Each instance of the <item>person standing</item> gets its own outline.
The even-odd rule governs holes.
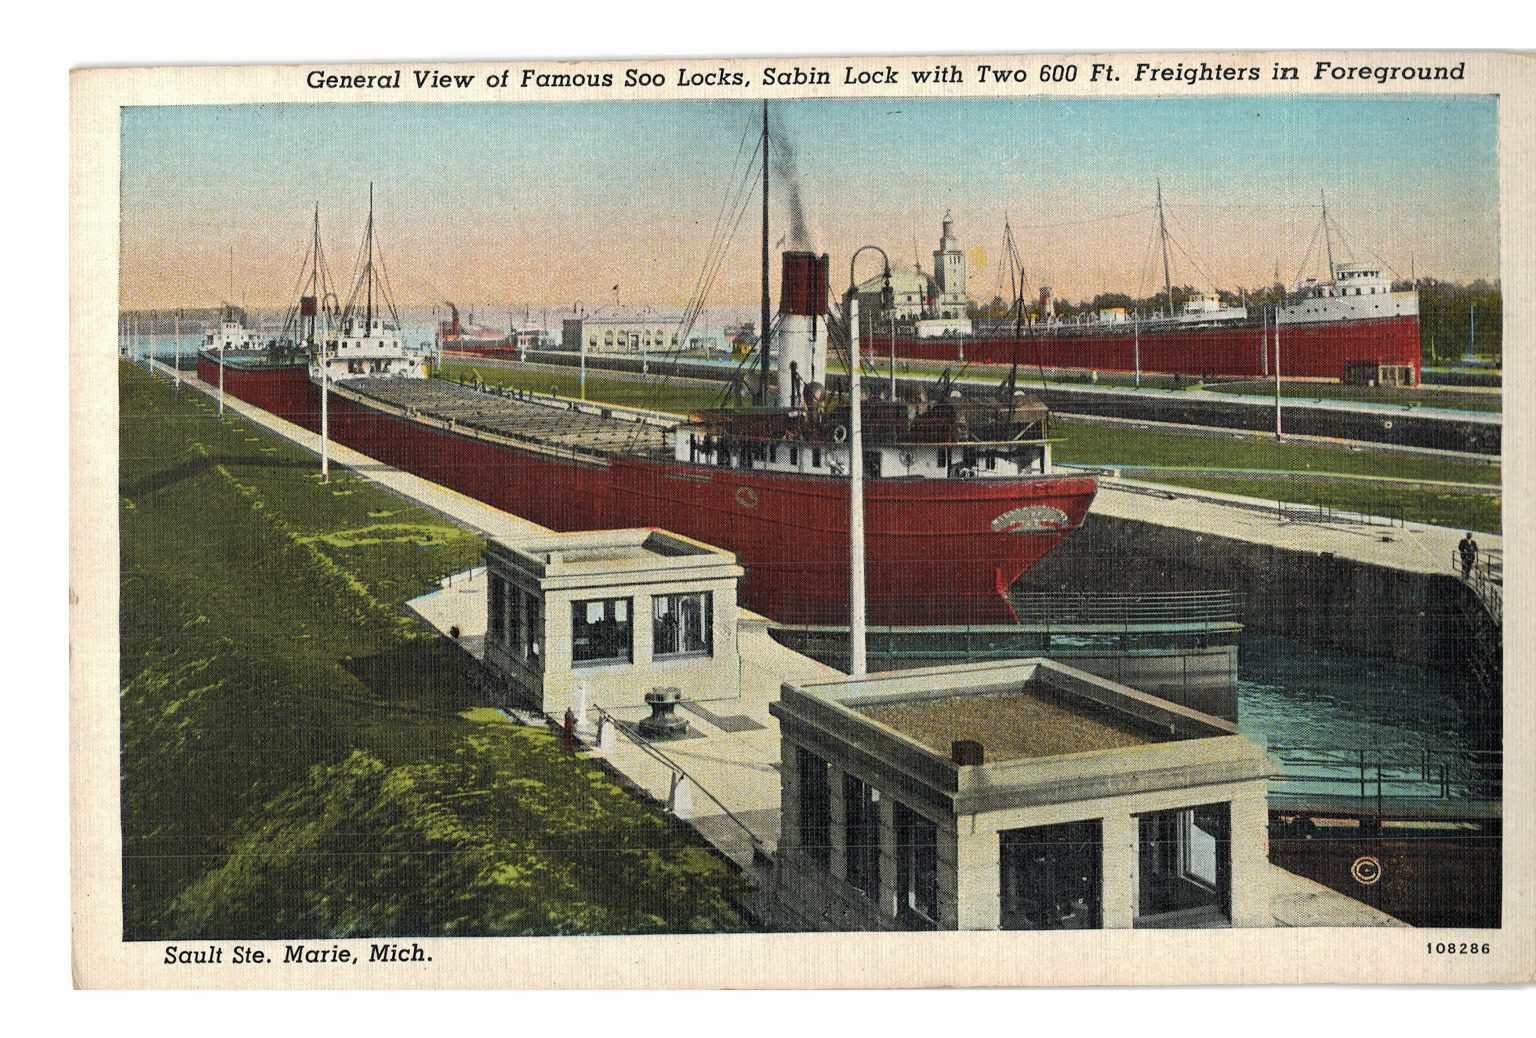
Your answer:
[[[1471,531],[1466,531],[1464,538],[1457,544],[1462,568],[1462,576],[1464,580],[1469,579],[1472,569],[1476,562],[1478,551],[1478,546]]]

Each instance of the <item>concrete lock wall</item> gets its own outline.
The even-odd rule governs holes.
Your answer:
[[[1153,591],[1231,589],[1238,595],[1238,618],[1246,627],[1353,653],[1391,658],[1417,665],[1455,668],[1469,651],[1469,642],[1483,636],[1474,623],[1480,608],[1471,590],[1452,574],[1419,573],[1371,565],[1322,553],[1303,552],[1094,513],[1069,540],[1026,574],[1018,587],[1031,591]]]

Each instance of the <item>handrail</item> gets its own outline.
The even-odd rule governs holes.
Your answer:
[[[744,832],[756,853],[766,856],[770,853],[766,844],[732,811],[684,768],[659,750],[649,741],[639,736],[628,723],[622,721],[600,706],[591,707],[600,717],[604,718],[629,740],[651,757],[688,781],[720,809],[722,813],[739,827]]]

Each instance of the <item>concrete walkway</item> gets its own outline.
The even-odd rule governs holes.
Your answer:
[[[1090,510],[1100,514],[1311,554],[1329,553],[1361,563],[1417,573],[1453,575],[1456,549],[1464,531],[1415,523],[1389,525],[1386,519],[1371,525],[1338,520],[1324,522],[1304,521],[1279,516],[1274,501],[1129,480],[1099,477],[1100,490]],[[1476,537],[1482,552],[1502,552],[1502,536],[1479,532]]]

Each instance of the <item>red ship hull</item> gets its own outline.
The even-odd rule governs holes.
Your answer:
[[[677,464],[617,456],[606,463],[585,463],[466,437],[427,427],[332,396],[329,429],[337,442],[544,526],[563,531],[643,526],[664,528],[734,552],[747,571],[741,589],[743,604],[783,623],[840,625],[848,622],[848,484],[840,479]],[[868,615],[874,626],[994,624],[1017,621],[1005,594],[1008,587],[1080,524],[1097,489],[1091,478],[1047,477],[1021,481],[871,480],[866,483]],[[318,391],[302,367],[246,369],[226,366],[225,391],[312,430],[318,427]],[[1035,504],[1056,508],[1068,518],[1060,530],[1006,533],[1006,513]],[[217,363],[205,357],[199,359],[199,379],[217,384]]]
[[[1240,326],[1142,330],[1138,336],[1129,331],[1029,330],[1022,337],[920,338],[897,336],[896,355],[909,359],[964,363],[1006,364],[1128,372],[1141,371],[1198,376],[1268,377],[1274,374],[1273,328],[1265,335],[1258,325],[1246,324]],[[1281,326],[1280,364],[1282,377],[1341,379],[1348,360],[1414,367],[1416,382],[1422,365],[1418,317],[1401,317]],[[868,348],[878,356],[883,345],[878,336]]]

